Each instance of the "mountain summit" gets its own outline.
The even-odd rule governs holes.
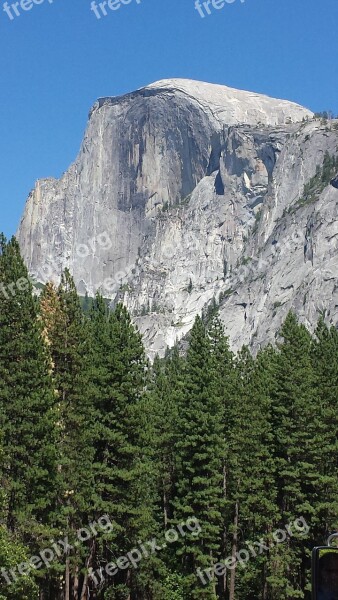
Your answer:
[[[234,349],[247,342],[257,347],[271,340],[291,307],[310,326],[325,307],[329,321],[336,323],[338,302],[336,287],[338,226],[336,218],[337,190],[331,184],[338,170],[337,154],[338,134],[336,121],[316,120],[311,111],[294,103],[218,85],[182,79],[166,79],[119,97],[100,98],[91,109],[87,129],[77,158],[60,180],[50,178],[38,181],[28,199],[18,233],[19,242],[29,269],[42,283],[51,278],[58,279],[63,268],[70,267],[80,293],[94,295],[97,289],[114,302],[121,300],[126,304],[144,336],[149,354],[160,353],[188,332],[196,315],[216,303]]]
[[[210,113],[220,125],[235,125],[239,123],[253,124],[258,123],[274,125],[280,125],[288,121],[296,122],[301,121],[303,117],[312,116],[311,112],[298,104],[283,100],[275,99],[264,95],[232,88],[220,85],[185,79],[165,79],[149,85],[142,90],[152,90],[185,95],[192,103],[200,105],[205,111]]]

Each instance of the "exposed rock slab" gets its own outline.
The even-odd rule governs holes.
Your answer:
[[[196,315],[215,298],[220,304],[220,313],[235,350],[246,342],[258,347],[273,339],[277,329],[290,308],[294,308],[308,325],[313,325],[322,309],[327,308],[327,319],[336,324],[338,301],[336,291],[338,224],[336,218],[338,195],[334,178],[311,204],[299,202],[306,183],[315,175],[317,166],[322,164],[325,152],[337,154],[338,134],[332,123],[324,126],[313,118],[310,111],[296,104],[230,88],[186,80],[164,80],[122,97],[100,99],[93,106],[79,156],[60,180],[48,179],[38,181],[28,200],[18,233],[20,244],[29,269],[43,282],[51,278],[58,279],[65,265],[71,269],[80,292],[92,295],[99,289],[114,302],[120,299],[126,303],[143,334],[150,355],[161,353],[188,332]]]

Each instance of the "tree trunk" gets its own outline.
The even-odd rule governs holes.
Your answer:
[[[66,561],[65,580],[65,596],[64,600],[70,600],[70,560],[68,556],[67,555]]]
[[[96,549],[96,542],[94,538],[91,543],[89,556],[88,557],[86,561],[86,570],[88,571],[90,567],[91,567],[93,563],[93,559],[95,555]],[[88,596],[88,582],[89,584],[88,572],[86,572],[84,576],[84,577],[80,598],[80,600],[87,600]]]
[[[81,600],[87,600],[88,596],[88,575],[87,572],[84,576],[84,577],[81,594],[80,599]]]
[[[127,595],[126,600],[131,600],[131,590],[130,592],[131,584],[131,573],[130,569],[128,569],[126,579],[126,584],[128,588],[128,597]]]
[[[168,521],[168,504],[166,490],[165,486],[166,484],[165,480],[163,478],[162,482],[163,488],[163,500],[164,520],[164,526],[165,530],[167,529]]]
[[[268,600],[269,591],[269,587],[267,582],[267,578],[268,572],[267,564],[265,562],[263,569],[263,585],[262,596],[262,600]],[[270,524],[267,529],[267,534],[269,550],[268,559],[270,558],[270,549],[273,545],[273,541],[272,543],[271,538],[272,527]]]
[[[235,509],[234,522],[233,544],[232,545],[232,558],[236,560],[236,556],[238,545],[238,528],[239,506],[238,501],[236,501]],[[229,600],[235,600],[235,591],[236,569],[235,565],[231,572],[230,578],[229,593]]]
[[[224,575],[220,579],[219,584],[221,596],[224,600],[226,598],[227,586],[227,574],[225,569]],[[223,545],[222,552],[224,559],[226,558],[227,544],[227,529],[224,521],[223,534],[223,538],[222,543]],[[227,494],[227,474],[226,465],[224,465],[223,470],[223,494],[224,500],[226,500]]]
[[[78,564],[75,569],[74,581],[73,588],[73,598],[74,600],[78,600],[78,596],[79,580],[79,569]]]

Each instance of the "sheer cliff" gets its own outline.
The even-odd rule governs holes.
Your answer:
[[[338,190],[336,185],[338,134],[336,121],[315,120],[310,111],[294,103],[216,85],[186,80],[164,80],[124,96],[98,99],[90,112],[87,129],[77,158],[60,180],[39,180],[28,198],[17,236],[29,269],[40,282],[59,278],[62,269],[68,266],[73,274],[80,293],[94,295],[97,289],[113,302],[121,299],[129,308],[144,337],[150,355],[163,351],[188,332],[197,313],[216,301],[234,349],[247,342],[257,347],[272,340],[288,309],[294,308],[304,322],[311,326],[324,308],[329,321],[336,323],[338,303],[336,287],[338,227],[337,214]]]

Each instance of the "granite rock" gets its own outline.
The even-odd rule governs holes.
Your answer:
[[[124,96],[98,99],[90,112],[88,126],[77,158],[60,180],[46,179],[38,181],[28,199],[18,232],[18,238],[28,268],[41,283],[51,279],[58,281],[63,268],[69,267],[74,276],[79,292],[94,295],[98,289],[114,303],[121,300],[127,305],[143,335],[149,355],[161,354],[189,331],[196,315],[216,300],[233,348],[238,349],[244,342],[256,349],[273,340],[289,309],[294,309],[308,326],[313,327],[320,313],[325,310],[328,321],[336,325],[338,304],[337,264],[338,224],[337,215],[338,193],[335,177],[309,203],[302,200],[305,186],[323,163],[325,152],[337,155],[338,133],[334,121],[324,125],[306,109],[294,103],[216,85],[186,80],[164,80]]]

